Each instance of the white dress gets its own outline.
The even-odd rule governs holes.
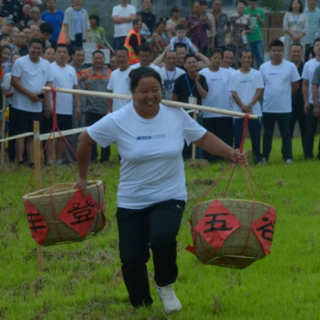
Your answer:
[[[297,16],[296,16],[291,12],[287,12],[284,17],[283,24],[283,28],[285,32],[287,31],[285,30],[290,30],[295,34],[299,34],[304,31],[305,35],[298,40],[297,41],[293,40],[293,39],[288,33],[285,33],[284,44],[284,59],[289,60],[289,58],[290,46],[294,43],[300,43],[303,49],[303,56],[304,58],[305,48],[306,35],[308,31],[308,21],[307,17],[305,13],[301,13]]]

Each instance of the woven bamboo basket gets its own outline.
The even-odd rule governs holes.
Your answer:
[[[104,228],[106,221],[104,213],[104,206],[105,202],[104,195],[104,187],[102,181],[89,181],[86,190],[86,195],[90,196],[93,203],[96,203],[98,212],[90,222],[91,226],[86,232],[86,236],[81,235],[59,218],[60,214],[68,204],[70,200],[74,197],[75,193],[80,191],[75,190],[72,183],[63,183],[57,184],[50,188],[42,189],[38,191],[27,194],[23,197],[25,208],[27,201],[32,204],[36,213],[39,213],[41,217],[38,217],[34,219],[42,219],[47,226],[46,235],[42,237],[33,232],[29,221],[29,226],[33,237],[35,241],[44,246],[48,246],[60,243],[71,242],[76,242],[83,241],[88,236],[96,233]]]
[[[200,262],[204,264],[214,265],[223,267],[243,269],[247,267],[256,261],[265,257],[265,253],[261,243],[251,228],[251,224],[263,216],[271,207],[271,206],[265,203],[243,200],[223,199],[218,201],[222,203],[241,223],[239,227],[225,239],[221,248],[217,250],[207,242],[203,236],[194,229],[200,221],[208,208],[213,202],[213,200],[202,202],[195,206],[193,210],[191,222],[194,234],[195,255]]]

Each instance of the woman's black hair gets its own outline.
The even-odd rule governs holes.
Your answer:
[[[165,25],[163,21],[160,21],[156,23],[155,28],[156,29],[161,25]]]
[[[162,85],[162,80],[160,75],[156,71],[151,68],[147,67],[140,67],[136,69],[134,69],[129,73],[130,83],[130,89],[132,93],[136,88],[138,85],[139,81],[143,78],[148,78],[152,77],[156,79],[161,87]]]
[[[92,19],[96,20],[97,26],[101,25],[100,24],[100,17],[97,15],[90,15],[89,20]]]
[[[299,13],[302,13],[303,11],[303,5],[301,1],[302,0],[297,0],[299,3],[300,4]],[[292,0],[290,3],[288,10],[288,12],[292,12],[293,11],[292,6],[292,5],[295,0]]]
[[[48,49],[53,49],[54,51],[54,47],[52,46],[48,46],[44,48],[43,53],[46,53]]]
[[[4,46],[2,46],[2,51],[5,49],[9,49],[10,51],[11,52],[12,52],[12,48],[6,45]]]
[[[133,20],[132,24],[135,25],[139,22],[143,22],[142,21],[141,19],[137,19]]]
[[[173,6],[170,11],[170,15],[171,17],[173,13],[181,12],[180,11],[180,10],[178,6]]]
[[[236,8],[240,2],[241,3],[245,5],[247,8],[248,4],[246,0],[239,0],[237,1],[236,2]]]
[[[222,50],[219,48],[215,48],[211,51],[211,56],[210,57],[211,59],[213,55],[217,53],[220,54],[222,59],[223,59],[224,54],[223,50]]]
[[[10,34],[1,34],[0,37],[0,41],[4,39],[8,38],[12,39],[11,38]]]

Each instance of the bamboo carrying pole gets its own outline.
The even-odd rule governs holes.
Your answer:
[[[35,188],[37,191],[41,189],[41,164],[40,159],[41,155],[40,142],[40,128],[38,120],[33,122],[34,140],[34,163],[36,164],[35,173]],[[37,269],[39,275],[43,270],[43,253],[42,248],[38,243],[37,246],[37,250],[36,248],[37,256]]]
[[[231,116],[244,117],[245,114],[243,113],[220,109],[192,104],[183,103],[174,101],[167,100],[163,100],[160,102],[168,106],[179,108],[194,109],[194,110],[211,112],[221,114],[227,115]],[[92,91],[80,90],[71,89],[55,88],[55,92],[66,93],[84,95],[109,98],[118,99],[131,100],[132,98],[131,96],[118,94],[109,93]],[[250,115],[248,118],[258,120],[258,116]],[[42,89],[45,91],[51,91],[51,87],[43,87]]]
[[[6,99],[5,95],[2,95],[2,116],[1,137],[4,138],[5,138],[5,115],[6,103]],[[4,154],[5,142],[1,142],[1,162],[3,165],[4,161]]]

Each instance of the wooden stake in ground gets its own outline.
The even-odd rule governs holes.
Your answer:
[[[1,137],[4,138],[5,138],[5,115],[6,103],[6,99],[5,95],[2,95],[2,120],[1,133]],[[5,142],[1,142],[1,161],[2,165],[4,161],[4,154]]]
[[[40,142],[40,128],[38,120],[33,122],[34,142],[34,162],[36,166],[35,171],[35,190],[40,190],[41,188],[41,163],[40,159],[41,155]],[[43,253],[42,248],[38,243],[37,246],[37,270],[39,275],[43,270]]]

